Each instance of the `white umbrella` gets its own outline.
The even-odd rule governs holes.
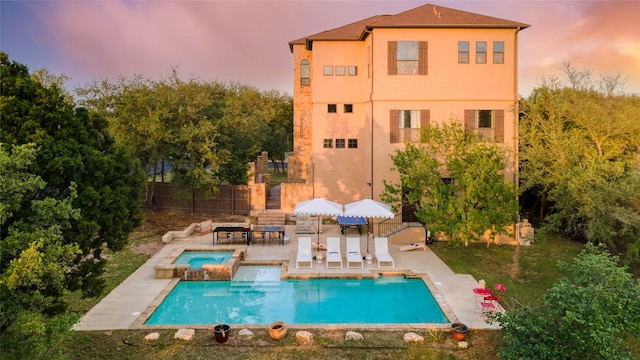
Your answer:
[[[345,205],[345,210],[343,216],[375,218],[394,218],[395,216],[390,205],[370,199],[364,199],[359,201],[353,202]],[[367,253],[369,253],[369,234],[372,230],[370,228],[367,235]]]
[[[318,215],[318,229],[316,230],[318,237],[318,252],[319,250],[320,242],[319,238],[320,218],[322,216],[339,216],[343,215],[342,204],[337,203],[323,198],[313,198],[315,199],[300,202],[296,204],[293,213],[297,215]]]

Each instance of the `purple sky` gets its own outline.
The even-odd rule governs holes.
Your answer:
[[[287,1],[257,0],[144,1],[104,0],[82,1],[62,0],[14,1],[0,0],[0,49],[9,54],[10,59],[26,65],[32,70],[44,68],[55,74],[63,73],[72,78],[68,86],[78,87],[95,80],[140,74],[153,79],[168,75],[174,67],[183,78],[195,76],[207,81],[232,81],[254,86],[262,90],[274,89],[292,94],[293,79],[292,56],[288,47],[289,41],[347,24],[373,15],[394,14],[423,5],[427,1],[392,0],[341,1],[333,0],[291,0]],[[561,65],[564,60],[581,69],[591,69],[595,77],[602,73],[622,73],[627,76],[626,92],[640,93],[640,1],[563,1],[465,1],[441,0],[428,3],[525,23],[533,25],[520,33],[520,94],[527,97],[543,76],[561,76]]]

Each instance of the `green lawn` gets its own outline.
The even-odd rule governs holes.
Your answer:
[[[285,338],[279,341],[270,340],[265,330],[255,330],[255,338],[250,341],[239,340],[236,333],[241,329],[233,328],[229,342],[221,345],[216,343],[208,330],[197,330],[195,340],[188,342],[173,339],[174,330],[160,330],[160,340],[153,342],[144,341],[144,336],[152,331],[146,330],[79,332],[65,345],[64,354],[71,359],[201,359],[207,358],[242,359],[254,358],[265,359],[425,359],[495,359],[500,340],[500,331],[476,331],[469,334],[470,349],[458,349],[448,332],[436,332],[424,330],[415,331],[426,338],[423,344],[406,344],[403,340],[403,332],[383,332],[361,331],[365,337],[365,342],[344,342],[345,331],[311,330],[315,337],[313,345],[298,345],[294,337],[295,331],[291,330]],[[582,248],[581,244],[551,236],[537,241],[530,247],[492,246],[486,249],[486,244],[472,244],[468,246],[453,246],[447,243],[437,243],[430,246],[456,273],[468,273],[479,279],[485,279],[488,287],[499,282],[507,287],[505,302],[507,308],[518,302],[531,305],[540,303],[542,296],[560,275],[555,264],[559,260],[571,260]],[[109,276],[105,277],[108,292],[145,261],[147,257],[127,249],[110,257]],[[79,299],[79,293],[68,297],[74,311],[86,312],[100,299]],[[158,234],[133,233],[131,241],[136,244],[157,240]]]

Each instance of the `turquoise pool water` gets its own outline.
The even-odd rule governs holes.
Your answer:
[[[256,276],[246,276],[239,281],[235,276],[233,281],[180,281],[146,322],[150,325],[196,325],[224,323],[231,324],[267,324],[277,321],[293,324],[394,324],[417,323],[445,323],[449,322],[423,281],[419,279],[407,279],[399,276],[357,280],[347,279],[279,280],[279,268],[267,270],[263,266],[248,270]]]
[[[189,264],[191,269],[198,268],[202,268],[204,264],[226,264],[229,259],[233,257],[233,252],[216,252],[194,251],[184,251],[174,262],[174,264]]]

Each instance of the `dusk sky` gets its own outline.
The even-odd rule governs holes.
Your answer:
[[[580,69],[590,69],[596,78],[602,73],[623,73],[627,78],[625,92],[640,94],[640,0],[620,1],[464,1],[442,0],[438,1],[380,0],[355,1],[317,0],[190,1],[116,0],[70,1],[63,0],[15,1],[0,0],[0,49],[9,55],[10,60],[27,65],[31,71],[44,68],[55,74],[65,74],[71,78],[68,86],[72,88],[83,86],[94,80],[111,79],[138,74],[155,79],[168,75],[174,67],[183,79],[194,76],[206,81],[236,82],[267,90],[273,89],[293,94],[292,56],[287,45],[289,41],[341,26],[375,15],[396,14],[428,3],[529,24],[532,26],[520,32],[519,67],[521,96],[527,97],[544,76],[562,76],[561,68],[563,60]]]

